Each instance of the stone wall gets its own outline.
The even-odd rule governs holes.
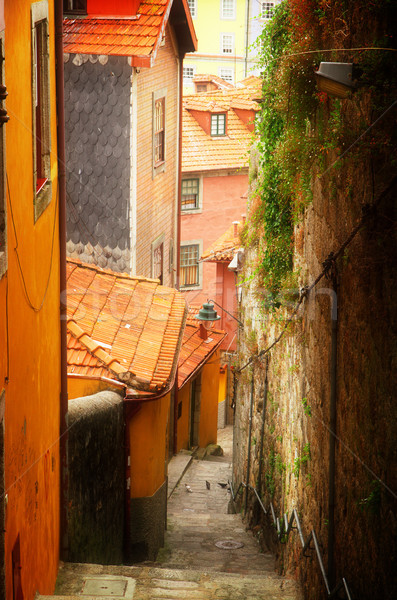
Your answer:
[[[69,455],[68,522],[69,550],[68,560],[72,562],[87,562],[103,564],[119,564],[123,562],[125,488],[123,399],[117,392],[105,391],[93,395],[69,401],[68,423],[69,427],[68,449]]]
[[[345,577],[357,598],[396,598],[396,536],[397,530],[396,475],[391,466],[396,463],[395,433],[396,429],[395,388],[397,313],[393,292],[396,288],[395,256],[396,238],[396,187],[392,169],[383,167],[390,158],[379,155],[375,158],[347,162],[332,179],[318,179],[313,187],[313,200],[294,232],[294,269],[297,274],[296,289],[284,290],[282,306],[270,312],[263,309],[266,290],[259,290],[252,275],[256,258],[255,249],[247,250],[241,312],[245,327],[240,339],[239,366],[273,342],[282,330],[302,287],[311,284],[323,268],[323,261],[345,241],[369,205],[377,204],[376,210],[370,212],[365,224],[336,262],[336,293],[330,279],[324,277],[303,303],[281,340],[269,353],[268,390],[266,407],[263,413],[265,369],[264,356],[246,367],[239,376],[236,404],[233,478],[235,487],[246,481],[250,446],[250,484],[258,489],[267,507],[273,502],[277,515],[297,509],[305,537],[315,528],[327,569],[330,521],[329,502],[329,468],[331,373],[332,307],[337,309],[336,417],[334,542],[335,582]],[[277,551],[279,570],[295,574],[302,582],[307,600],[326,597],[320,570],[313,551],[303,558],[297,532],[292,532],[284,545],[277,541],[271,519],[260,511],[251,491],[248,495],[247,519],[264,543]],[[252,376],[254,380],[252,431],[249,439],[249,423]],[[239,507],[245,508],[245,491],[238,498]],[[364,103],[359,108],[364,114],[368,106]],[[330,163],[338,157],[336,153],[328,158]],[[261,430],[264,413],[263,443]]]

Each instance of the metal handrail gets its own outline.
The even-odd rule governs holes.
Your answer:
[[[297,530],[302,548],[302,555],[307,558],[311,556],[305,552],[315,550],[316,555],[324,582],[327,592],[327,598],[334,598],[340,590],[344,591],[346,600],[352,600],[352,596],[345,578],[341,579],[332,591],[331,590],[323,561],[319,541],[313,528],[306,540],[305,539],[302,530],[297,510],[294,508],[289,519],[287,511],[281,519],[276,516],[273,504],[270,500],[269,509],[266,509],[260,496],[256,488],[241,482],[235,494],[232,482],[228,481],[233,502],[242,487],[253,491],[265,515],[271,512],[273,523],[276,529],[278,539],[281,543],[285,543],[289,535],[292,530]],[[310,547],[313,541],[314,548]],[[296,525],[294,527],[294,520]]]

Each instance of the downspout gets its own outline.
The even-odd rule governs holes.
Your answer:
[[[248,71],[248,56],[249,34],[249,28],[250,6],[250,0],[246,0],[246,34],[245,55],[245,67],[244,69],[245,77],[247,77]]]
[[[332,274],[333,290],[333,295],[331,295],[331,319],[332,323],[331,338],[330,389],[329,440],[329,484],[328,507],[328,579],[331,590],[335,583],[335,571],[334,556],[335,534],[335,456],[336,438],[337,416],[336,408],[337,396],[337,294],[337,284],[336,267],[334,264],[334,270]]]
[[[175,283],[175,287],[178,291],[180,288],[180,255],[181,233],[181,182],[182,176],[181,172],[182,168],[182,112],[183,76],[183,62],[184,54],[179,56],[178,67],[179,67],[178,90],[178,145],[177,154],[178,158],[177,187],[177,206],[176,213],[177,217],[176,230],[176,262],[175,266],[176,272]]]
[[[59,223],[60,269],[60,334],[61,380],[60,403],[60,495],[60,555],[63,560],[67,560],[68,544],[67,518],[68,494],[68,428],[67,424],[68,402],[67,379],[67,332],[66,309],[67,300],[66,293],[66,184],[65,151],[64,102],[64,73],[63,50],[63,0],[55,0],[55,43],[56,77],[57,115],[57,141],[58,163]]]
[[[137,67],[132,67],[131,98],[131,138],[130,142],[131,146],[130,185],[130,222],[131,242],[130,271],[133,276],[137,275],[136,258],[137,232],[137,160],[138,156],[137,143],[137,128],[138,124],[137,115],[137,81],[139,70]]]
[[[250,406],[249,421],[248,445],[247,458],[247,469],[245,491],[245,502],[244,513],[246,516],[248,505],[248,498],[250,474],[251,460],[251,446],[252,424],[253,411],[254,389],[254,368],[252,369],[251,392]]]
[[[174,421],[173,434],[173,454],[176,455],[178,451],[177,448],[177,442],[178,438],[177,434],[178,418],[178,397],[179,393],[178,382],[178,370],[177,368],[174,386],[174,413],[173,417]]]

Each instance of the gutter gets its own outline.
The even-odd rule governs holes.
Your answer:
[[[68,405],[67,378],[67,332],[66,309],[67,298],[66,285],[66,183],[65,150],[64,103],[63,28],[63,0],[55,0],[55,43],[56,77],[57,123],[58,180],[59,206],[59,240],[60,262],[60,346],[61,373],[60,408],[60,483],[61,487],[60,494],[60,555],[62,559],[67,559],[68,546],[67,517],[68,495],[68,425],[67,421]]]

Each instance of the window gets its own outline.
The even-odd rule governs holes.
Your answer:
[[[235,19],[235,0],[222,0],[221,3],[221,18],[224,19]]]
[[[220,68],[219,71],[219,75],[223,80],[233,84],[234,82],[234,76],[233,69],[224,68]]]
[[[234,52],[234,38],[233,34],[221,34],[221,53],[223,54],[227,54],[232,55]]]
[[[197,209],[199,208],[199,179],[186,179],[182,180],[181,201],[181,210],[185,211]]]
[[[196,92],[199,93],[207,92],[208,87],[207,84],[196,84]]]
[[[32,92],[33,114],[33,145],[34,167],[34,212],[36,221],[48,205],[51,199],[50,164],[51,149],[50,134],[50,99],[49,66],[48,21],[48,4],[44,1],[33,3],[31,8],[32,12]]]
[[[200,282],[199,277],[199,244],[193,244],[191,245],[185,245],[181,247],[180,264],[180,283],[181,287],[189,287],[198,286]]]
[[[190,11],[191,15],[193,18],[197,16],[197,0],[188,0],[188,4]]]
[[[211,136],[224,136],[226,132],[226,115],[225,113],[222,113],[218,114],[212,114],[211,117]]]
[[[155,101],[155,164],[158,164],[164,162],[165,155],[164,151],[165,143],[165,97]]]
[[[271,19],[274,15],[275,2],[261,2],[261,18],[266,20]]]
[[[183,75],[184,83],[191,84],[194,76],[195,74],[195,68],[193,67],[183,67]]]
[[[4,83],[4,75],[3,71],[4,61],[4,54],[3,50],[4,46],[4,41],[3,34],[0,34],[0,106],[2,121],[0,121],[0,278],[4,274],[7,268],[7,248],[6,211],[5,175],[5,158],[4,154],[5,144],[5,128],[4,126],[7,119],[4,102],[7,93]]]
[[[63,0],[63,7],[64,13],[79,13],[86,14],[87,12],[87,0]]]

